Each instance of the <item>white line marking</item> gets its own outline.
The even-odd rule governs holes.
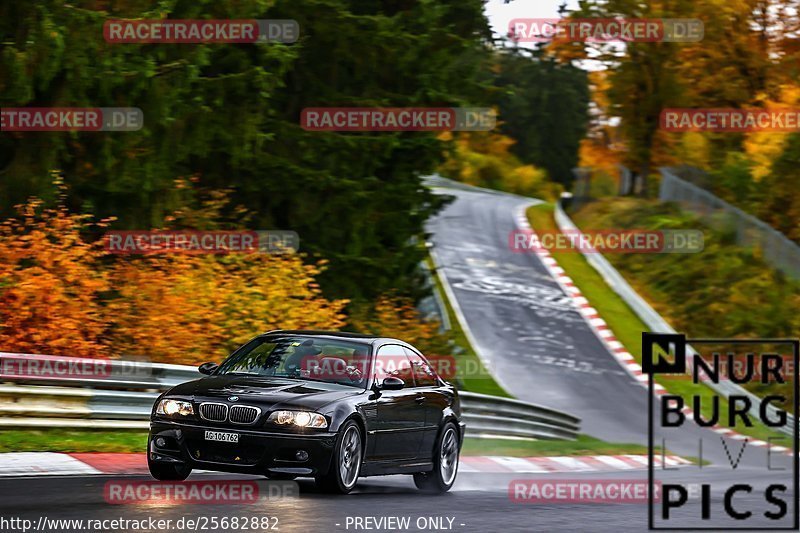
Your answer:
[[[610,466],[617,469],[626,470],[633,469],[633,466],[613,456],[603,455],[593,456],[593,458]]]
[[[558,470],[577,471],[595,471],[597,469],[573,457],[549,457],[549,460],[556,463],[561,466],[566,467]]]
[[[523,458],[514,457],[488,456],[489,459],[515,472],[524,472],[543,473],[549,471],[542,467],[531,462]]]
[[[38,476],[45,475],[49,476],[62,475],[88,475],[101,474],[102,472],[81,461],[66,454],[50,452],[16,452],[0,454],[0,463],[2,467],[0,471],[0,476]]]

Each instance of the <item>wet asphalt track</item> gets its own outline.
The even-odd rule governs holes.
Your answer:
[[[508,195],[478,191],[436,180],[437,191],[457,197],[428,227],[440,266],[483,353],[500,382],[517,397],[571,412],[583,418],[583,432],[611,441],[647,443],[647,392],[630,377],[608,353],[534,255],[512,253],[508,247],[508,234],[514,227],[513,209],[531,201]],[[343,498],[318,494],[310,481],[299,481],[300,496],[245,505],[210,504],[174,506],[161,504],[109,505],[103,495],[109,476],[11,479],[0,478],[0,518],[19,517],[38,522],[39,518],[164,519],[247,516],[275,516],[280,531],[383,531],[387,529],[348,527],[348,517],[411,517],[409,531],[418,531],[416,520],[427,517],[452,520],[451,531],[643,531],[647,529],[647,504],[544,504],[512,503],[507,490],[511,479],[647,479],[645,470],[599,474],[460,474],[452,493],[435,497],[419,494],[408,477],[371,478],[360,482],[356,492]],[[712,482],[712,519],[707,525],[730,528],[744,525],[721,516],[721,486],[746,480],[755,487],[754,493],[738,495],[735,500],[739,509],[770,510],[763,500],[764,485],[792,477],[789,457],[773,455],[771,468],[789,468],[781,472],[768,471],[766,451],[746,446],[736,471],[727,466],[727,452],[736,459],[742,443],[721,438],[710,431],[693,426],[663,435],[670,451],[689,456],[698,456],[698,439],[704,439],[704,457],[713,464],[701,470],[694,466],[657,474],[659,479],[682,484]],[[699,503],[694,499],[677,515],[686,519],[699,515]],[[255,479],[228,475],[198,474],[189,479]],[[776,526],[758,514],[747,526]],[[796,495],[786,498],[796,506]]]
[[[570,412],[582,418],[582,432],[608,441],[647,444],[647,423],[648,395],[646,389],[634,380],[610,354],[545,268],[536,254],[511,252],[508,244],[510,232],[516,229],[513,214],[518,207],[534,204],[530,199],[465,187],[442,179],[430,181],[437,191],[457,198],[430,223],[428,228],[440,271],[444,276],[481,352],[492,372],[506,389],[520,399]],[[714,463],[726,463],[728,454],[738,453],[741,442],[722,438],[710,430],[689,424],[676,430],[655,430],[655,443],[665,442],[670,451],[690,457],[700,456],[698,441],[703,438],[703,458]],[[743,464],[755,467],[763,465],[763,450],[747,448],[741,458]],[[791,445],[788,439],[778,444]]]
[[[414,521],[430,517],[446,523],[452,518],[452,529],[438,529],[442,531],[468,532],[521,531],[536,532],[577,531],[646,531],[648,512],[646,504],[574,504],[570,503],[548,504],[512,503],[508,495],[508,484],[512,480],[531,476],[504,474],[461,474],[452,492],[441,496],[420,495],[406,477],[371,478],[360,482],[355,492],[345,497],[318,494],[310,481],[299,481],[300,496],[278,500],[265,500],[245,505],[206,504],[188,505],[141,504],[109,505],[104,498],[105,483],[121,481],[119,477],[98,476],[94,477],[32,478],[0,481],[0,516],[27,519],[36,524],[42,515],[48,519],[95,519],[164,520],[196,519],[200,517],[276,517],[279,530],[284,532],[387,531],[383,529],[356,529],[346,521],[360,517],[410,517],[411,527],[402,531],[431,531],[436,529],[418,529]],[[711,476],[717,481],[739,482],[744,474],[755,489],[752,495],[738,495],[735,499],[737,510],[771,509],[763,504],[763,487],[773,479],[758,469],[733,474],[721,468],[710,474],[690,467],[659,475],[665,480],[684,484],[705,482]],[[628,472],[535,476],[536,479],[589,479],[646,480],[645,471]],[[712,494],[712,524],[718,527],[732,528],[741,525],[720,515],[722,496],[716,489]],[[693,518],[700,513],[696,497],[675,516],[685,519]],[[237,479],[237,475],[201,475],[189,479]],[[773,525],[760,516],[747,523],[749,527]],[[69,527],[57,531],[79,531]]]

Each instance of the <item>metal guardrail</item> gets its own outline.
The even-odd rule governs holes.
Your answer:
[[[702,179],[705,173],[699,169],[688,167],[680,169],[661,167],[660,171],[662,176],[659,193],[659,200],[678,202],[683,208],[691,211],[703,218],[706,223],[718,228],[731,229],[735,232],[737,244],[744,246],[757,246],[761,251],[764,259],[775,268],[796,279],[800,279],[800,246],[766,223],[721,199],[699,186],[678,176],[680,171],[698,176]]]
[[[148,429],[152,405],[159,394],[177,384],[202,377],[195,366],[156,364],[122,360],[99,360],[17,354],[0,353],[1,377],[0,382],[0,428],[43,428],[48,427],[112,429]],[[580,418],[549,408],[516,400],[460,391],[464,419],[467,424],[467,435],[475,438],[575,439],[579,433]],[[70,375],[53,375],[56,369],[52,366],[36,375],[8,373],[8,368],[20,368],[20,363],[30,363],[33,358],[54,364],[65,361],[95,366],[94,377]]]
[[[601,253],[591,253],[581,249],[581,252],[589,264],[602,276],[605,281],[631,308],[634,312],[651,331],[656,332],[674,334],[678,332],[636,292],[625,279],[605,258]],[[750,412],[756,419],[760,418],[759,409],[762,400],[757,396],[731,381],[722,381],[718,383],[708,380],[699,381],[726,398],[732,395],[743,395],[750,398],[752,406]],[[580,230],[564,211],[560,204],[556,204],[555,213],[555,221],[560,230],[574,232]],[[789,435],[793,434],[794,420],[792,415],[787,413],[787,423],[778,430]],[[776,415],[777,409],[771,404],[767,406],[767,411],[773,419]],[[686,346],[688,354],[695,355],[699,353],[690,346]]]
[[[463,417],[467,425],[467,436],[504,436],[546,439],[575,439],[579,433],[580,418],[545,407],[521,401],[467,392],[460,392]]]

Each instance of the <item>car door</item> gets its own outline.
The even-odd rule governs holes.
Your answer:
[[[425,413],[425,417],[423,437],[421,448],[423,457],[428,457],[434,448],[435,443],[442,420],[444,411],[449,404],[448,397],[442,394],[439,379],[433,368],[421,354],[410,348],[404,347],[405,352],[411,363],[415,381],[415,401],[422,406]]]
[[[402,379],[406,384],[402,390],[381,390],[376,401],[377,414],[374,435],[375,443],[373,459],[379,461],[412,459],[418,456],[423,438],[425,419],[424,403],[417,401],[418,396],[415,386],[412,367],[402,346],[391,344],[382,346],[378,349],[373,370],[377,383],[381,383],[385,377],[392,376]]]

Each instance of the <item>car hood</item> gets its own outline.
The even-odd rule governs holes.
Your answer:
[[[230,396],[238,396],[236,403],[257,406],[267,409],[272,408],[299,408],[315,410],[340,399],[362,393],[363,389],[338,384],[273,377],[259,377],[235,375],[229,376],[222,375],[206,377],[176,386],[167,392],[165,396],[176,396],[187,397],[197,401],[221,400],[230,405]]]

